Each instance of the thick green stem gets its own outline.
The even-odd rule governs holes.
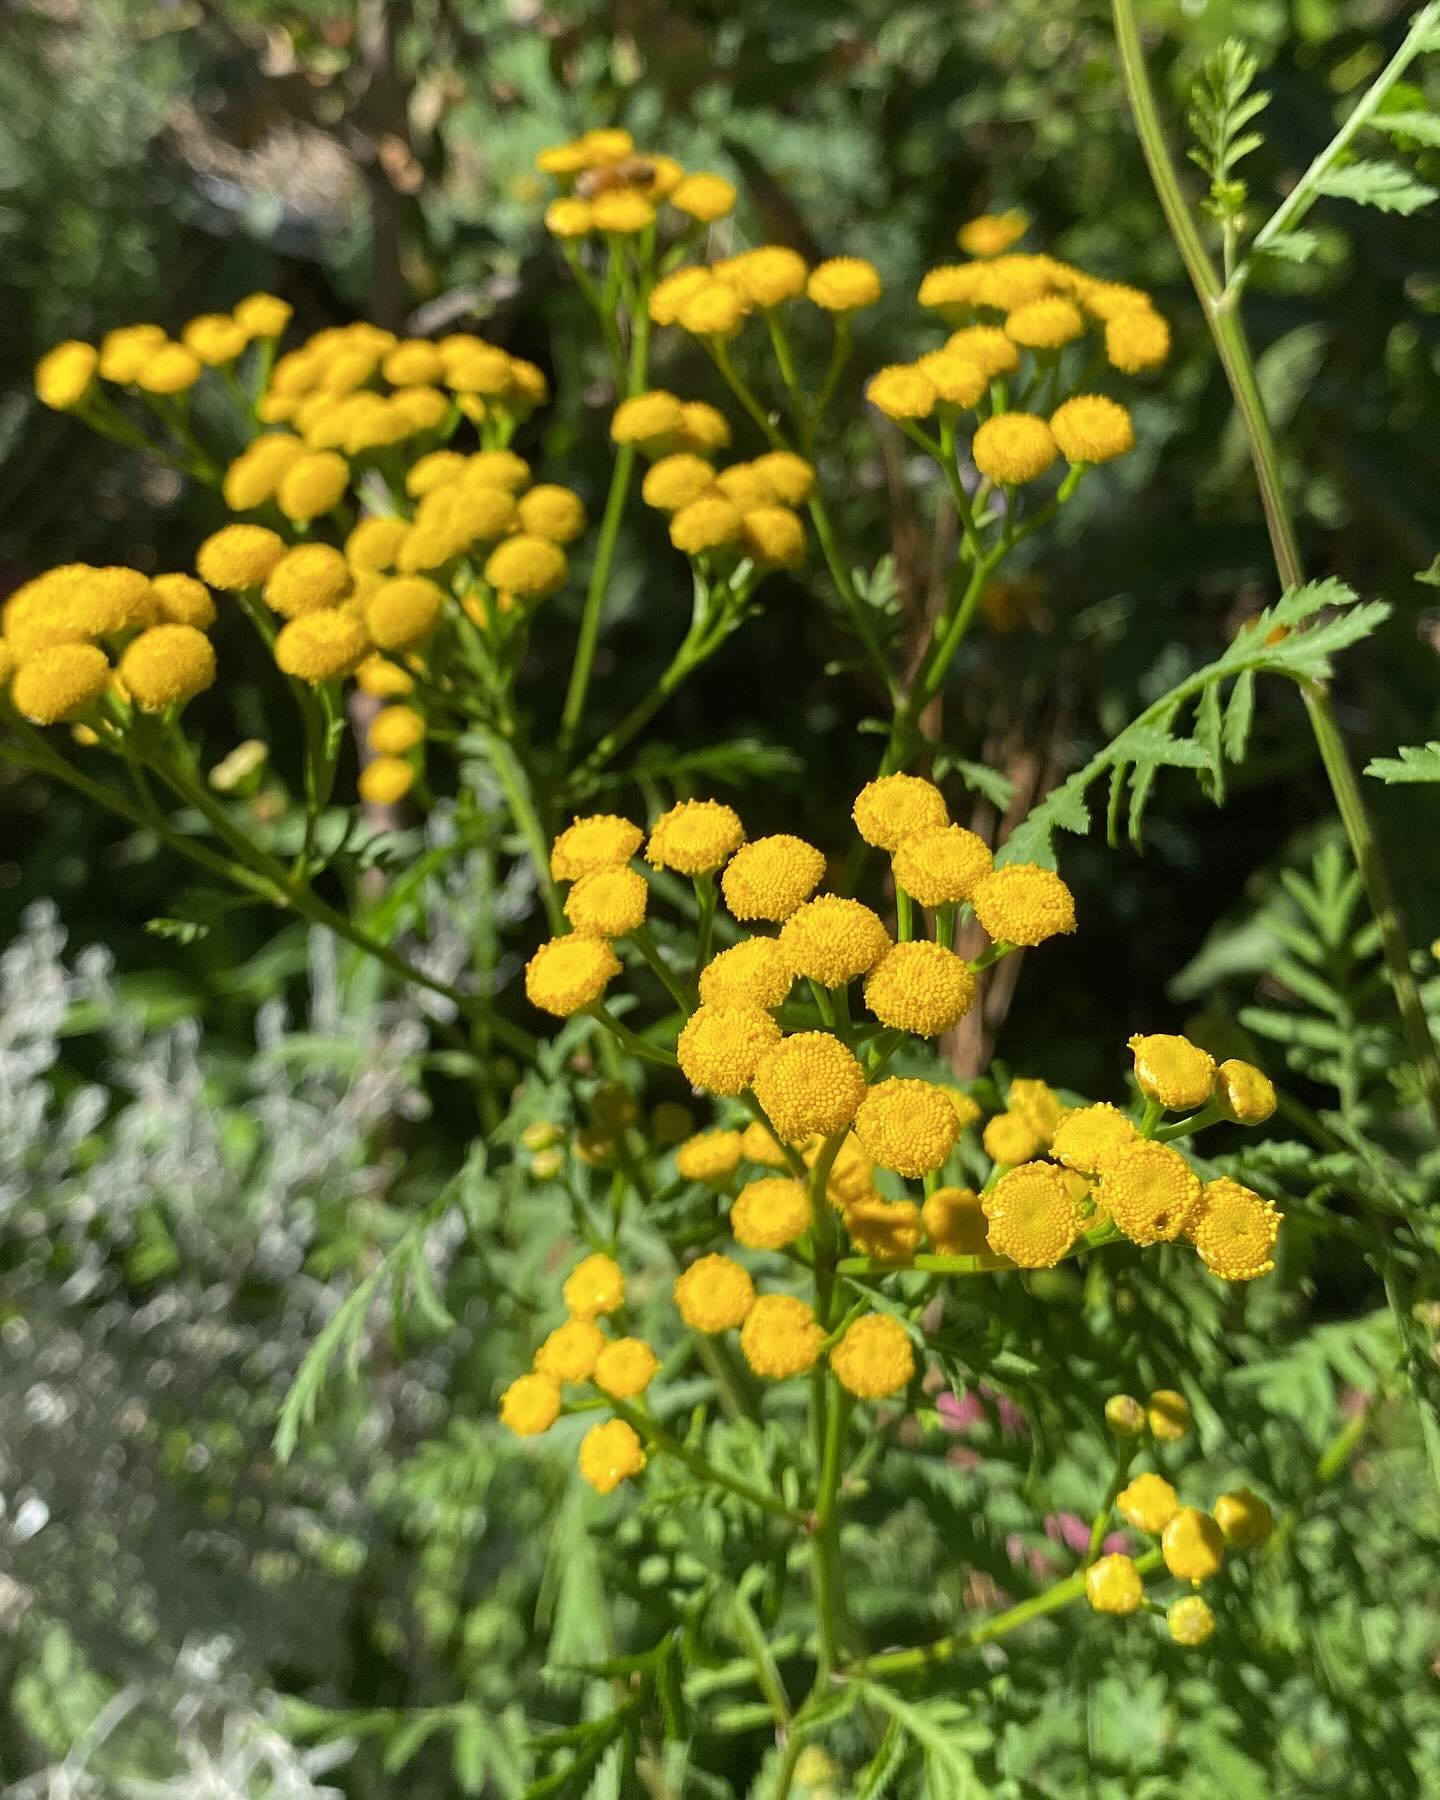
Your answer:
[[[1224,288],[1186,199],[1166,141],[1150,81],[1131,0],[1112,0],[1118,49],[1131,110],[1158,197],[1197,294],[1223,366],[1248,444],[1282,588],[1303,586],[1305,577],[1295,527],[1283,484],[1279,454],[1237,305],[1238,291]],[[1432,1116],[1440,1126],[1440,1062],[1415,982],[1404,924],[1358,778],[1352,766],[1327,693],[1315,682],[1302,681],[1299,685],[1312,730],[1377,928],[1401,1023]]]
[[[621,445],[615,462],[581,617],[580,629],[561,720],[560,747],[563,755],[573,741],[583,717],[605,600],[636,458],[634,445]]]

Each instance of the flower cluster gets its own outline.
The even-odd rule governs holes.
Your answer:
[[[1274,1530],[1274,1517],[1267,1503],[1247,1487],[1221,1493],[1208,1510],[1183,1504],[1172,1482],[1156,1470],[1129,1475],[1134,1457],[1146,1442],[1163,1445],[1181,1441],[1191,1428],[1190,1408],[1182,1395],[1172,1390],[1159,1390],[1143,1405],[1130,1395],[1113,1395],[1106,1405],[1106,1419],[1122,1448],[1113,1505],[1123,1521],[1137,1532],[1157,1540],[1162,1563],[1170,1576],[1196,1589],[1222,1571],[1227,1549],[1254,1551],[1266,1545]],[[1094,1611],[1130,1615],[1146,1606],[1144,1568],[1130,1555],[1118,1551],[1093,1561],[1085,1572],[1086,1597]],[[1171,1603],[1166,1613],[1167,1627],[1174,1641],[1189,1648],[1205,1643],[1215,1628],[1214,1614],[1204,1598],[1194,1591]]]

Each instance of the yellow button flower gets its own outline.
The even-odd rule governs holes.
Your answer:
[[[1222,1494],[1215,1502],[1213,1516],[1227,1542],[1234,1547],[1245,1550],[1259,1549],[1268,1541],[1274,1530],[1274,1515],[1264,1500],[1247,1488]]]
[[[1173,1602],[1166,1613],[1168,1631],[1173,1641],[1185,1647],[1196,1647],[1208,1640],[1216,1627],[1213,1611],[1200,1595],[1187,1595]]]
[[[1016,208],[1001,213],[982,215],[968,221],[959,228],[956,243],[969,254],[976,257],[990,257],[1006,251],[1023,236],[1028,228],[1028,216]]]
[[[732,439],[729,423],[719,410],[706,402],[688,401],[681,405],[682,423],[678,441],[680,449],[703,453],[714,452],[729,446]]]
[[[1028,302],[1008,314],[1004,327],[1007,336],[1019,346],[1033,350],[1057,350],[1085,334],[1085,320],[1079,308],[1070,300],[1060,296],[1047,296]]]
[[[982,1133],[982,1143],[986,1153],[996,1164],[1017,1165],[1028,1161],[1042,1146],[1042,1139],[1028,1120],[1021,1115],[1007,1110],[996,1115],[987,1122]]]
[[[643,1393],[658,1370],[659,1363],[651,1346],[643,1340],[635,1337],[626,1337],[608,1343],[598,1357],[592,1378],[601,1390],[617,1399],[632,1399]]]
[[[655,324],[668,325],[677,323],[681,309],[700,292],[710,285],[714,278],[707,267],[694,265],[684,267],[661,279],[651,291],[648,303],[648,311],[651,319]]]
[[[1106,1424],[1114,1435],[1121,1438],[1132,1438],[1140,1435],[1148,1428],[1145,1409],[1136,1397],[1126,1394],[1116,1394],[1107,1399],[1104,1409]]]
[[[414,786],[416,771],[410,763],[394,756],[380,755],[372,758],[360,772],[357,781],[357,790],[362,801],[370,805],[384,807],[396,805]]]
[[[1099,464],[1128,453],[1134,446],[1133,424],[1127,408],[1110,399],[1097,395],[1078,395],[1064,402],[1050,418],[1050,427],[1062,455],[1072,464]]]
[[[989,1249],[988,1223],[976,1193],[967,1187],[944,1186],[937,1189],[925,1199],[921,1214],[922,1225],[935,1253],[941,1255],[971,1256],[985,1253]]]
[[[805,261],[798,253],[784,246],[762,246],[731,259],[725,274],[754,306],[770,309],[805,292],[808,270]]]
[[[308,613],[335,608],[350,595],[354,584],[354,575],[342,554],[330,545],[314,542],[291,549],[275,564],[265,583],[264,598],[267,605],[283,617],[295,619]]]
[[[673,546],[687,555],[699,555],[726,548],[739,542],[744,532],[744,517],[739,508],[717,489],[681,507],[672,518],[669,534]]]
[[[623,865],[637,852],[643,840],[643,831],[631,821],[616,815],[591,815],[577,818],[553,841],[550,862],[551,875],[558,880],[574,880],[600,869]]]
[[[947,1084],[944,1089],[956,1113],[958,1124],[962,1131],[969,1128],[980,1118],[982,1110],[978,1103],[968,1094],[957,1087]]]
[[[789,1166],[785,1152],[767,1123],[756,1119],[745,1127],[741,1135],[742,1156],[744,1160],[764,1166],[781,1169]]]
[[[121,385],[131,385],[144,361],[153,350],[166,341],[166,333],[158,324],[138,323],[108,331],[101,342],[98,371],[102,379]]]
[[[942,1166],[959,1136],[959,1124],[947,1094],[937,1085],[918,1079],[891,1077],[870,1089],[854,1115],[855,1133],[867,1154],[880,1166],[916,1179]]]
[[[1182,1155],[1170,1145],[1138,1139],[1106,1155],[1100,1163],[1095,1198],[1125,1235],[1141,1246],[1177,1239],[1201,1200],[1201,1184]]]
[[[584,505],[578,494],[563,486],[543,483],[532,487],[518,502],[519,519],[523,531],[561,545],[568,544],[583,534],[587,523]]]
[[[901,1391],[909,1384],[915,1373],[914,1349],[908,1333],[898,1321],[886,1314],[869,1313],[854,1321],[830,1353],[830,1367],[843,1387],[860,1399],[879,1399]]]
[[[197,316],[187,323],[181,333],[182,342],[205,366],[219,366],[233,361],[245,350],[250,336],[231,315],[211,313]]]
[[[404,697],[414,692],[414,680],[406,670],[375,652],[364,659],[355,672],[356,685],[361,691],[377,698],[387,699]]]
[[[1230,1178],[1224,1177],[1203,1184],[1198,1204],[1186,1220],[1184,1231],[1209,1269],[1220,1278],[1232,1281],[1249,1281],[1274,1270],[1273,1253],[1283,1216],[1270,1201]]]
[[[573,1318],[592,1319],[614,1312],[623,1304],[625,1293],[625,1278],[618,1264],[610,1256],[596,1253],[582,1259],[567,1278],[562,1291],[567,1310]]]
[[[725,1003],[701,1005],[682,1029],[675,1047],[679,1066],[691,1084],[720,1096],[739,1095],[752,1081],[762,1057],[780,1041],[780,1029],[769,1013],[754,1005]]]
[[[412,648],[424,642],[440,623],[445,594],[436,583],[423,576],[409,575],[386,580],[366,601],[364,610],[365,622],[374,644],[385,650],[396,651]]]
[[[1068,1168],[1087,1174],[1093,1174],[1107,1155],[1137,1140],[1138,1134],[1135,1125],[1112,1104],[1101,1102],[1074,1111],[1057,1126],[1051,1145],[1051,1154]]]
[[[525,966],[525,990],[531,1004],[558,1017],[567,1017],[599,1000],[610,980],[620,973],[621,965],[607,941],[575,933],[543,943]]]
[[[608,1495],[624,1480],[643,1472],[647,1458],[639,1436],[625,1420],[611,1420],[592,1427],[582,1440],[579,1455],[579,1469],[584,1480],[600,1494]]]
[[[1134,308],[1117,313],[1106,325],[1105,340],[1107,358],[1113,366],[1125,373],[1137,374],[1161,366],[1169,356],[1171,337],[1169,327],[1159,314],[1147,308]]]
[[[890,1201],[875,1192],[845,1205],[842,1216],[855,1253],[881,1263],[901,1265],[912,1261],[920,1244],[922,1225],[919,1206],[910,1200]]]
[[[1112,1554],[1099,1559],[1086,1572],[1085,1583],[1088,1602],[1094,1611],[1122,1615],[1132,1614],[1142,1607],[1144,1595],[1142,1579],[1133,1560],[1122,1554]]]
[[[84,400],[92,388],[100,359],[99,353],[92,345],[71,339],[54,347],[41,360],[35,370],[34,381],[36,394],[44,405],[56,411],[71,411]]]
[[[934,831],[949,824],[948,810],[942,794],[934,784],[922,778],[903,774],[895,774],[881,777],[867,784],[856,798],[852,815],[860,836],[869,844],[896,853],[904,842],[918,833]]]
[[[559,1382],[578,1383],[589,1379],[606,1341],[598,1326],[590,1319],[571,1319],[549,1334],[537,1352],[534,1361],[535,1372],[548,1375]]]
[[[683,423],[681,404],[676,396],[665,390],[653,390],[624,400],[612,416],[610,433],[613,441],[620,445],[644,445],[656,442],[681,431]]]
[[[1199,1583],[1218,1573],[1224,1561],[1224,1540],[1220,1529],[1213,1518],[1198,1509],[1186,1507],[1179,1510],[1165,1527],[1162,1538],[1162,1553],[1169,1572],[1179,1579]]]
[[[998,485],[1019,485],[1035,479],[1051,467],[1058,453],[1056,443],[1047,421],[1035,415],[1014,412],[1000,414],[983,422],[975,432],[971,447],[971,457],[980,473]]]
[[[1116,1505],[1122,1517],[1132,1526],[1151,1535],[1160,1535],[1180,1509],[1178,1499],[1172,1484],[1156,1473],[1145,1473],[1136,1477],[1118,1495]]]
[[[102,649],[86,643],[67,643],[41,649],[14,673],[9,696],[20,715],[38,725],[54,724],[89,707],[105,692],[111,677],[110,665]]]
[[[265,292],[257,292],[243,298],[233,309],[233,316],[242,329],[252,338],[275,338],[282,333],[294,310],[285,300]]]
[[[957,825],[942,825],[910,833],[895,849],[893,866],[896,883],[922,906],[933,907],[970,900],[980,880],[993,871],[993,856],[988,846],[978,835]]]
[[[822,262],[810,274],[806,284],[807,297],[816,305],[829,312],[839,314],[852,312],[878,303],[883,291],[881,277],[872,264],[862,259],[851,257],[839,257]]]
[[[282,671],[313,686],[351,674],[371,648],[364,626],[353,613],[336,609],[321,609],[290,620],[277,635],[274,646],[275,661]]]
[[[1011,1082],[1007,1096],[1007,1103],[1010,1110],[1025,1119],[1043,1145],[1049,1146],[1058,1127],[1070,1111],[1044,1080],[1028,1078],[1017,1078]]]
[[[757,937],[743,940],[718,954],[700,973],[699,996],[703,1004],[748,1004],[772,1010],[783,1004],[793,983],[794,973],[777,940],[772,938]]]
[[[384,708],[375,717],[368,728],[367,739],[369,748],[378,755],[403,756],[421,743],[426,735],[426,722],[423,716],[411,707],[398,705]]]
[[[694,1135],[679,1145],[676,1151],[676,1170],[686,1180],[716,1184],[723,1184],[739,1165],[743,1152],[742,1134],[737,1130],[717,1129]]]
[[[982,1208],[989,1223],[988,1238],[990,1248],[1024,1268],[1054,1267],[1069,1250],[1083,1222],[1062,1170],[1045,1162],[1029,1162],[1008,1170],[982,1198]]]
[[[564,904],[565,915],[576,930],[609,939],[624,937],[640,928],[645,920],[649,891],[643,876],[627,867],[598,870],[580,878],[571,890]]]
[[[196,556],[196,569],[201,578],[212,587],[228,591],[241,591],[262,585],[286,552],[285,542],[276,532],[257,525],[233,524],[220,529],[201,544]]]
[[[771,497],[789,507],[802,506],[813,494],[815,486],[815,471],[813,465],[800,456],[788,451],[772,451],[757,457],[749,466],[765,485]]]
[[[525,600],[541,600],[558,590],[568,577],[568,560],[559,545],[545,538],[522,532],[507,539],[491,552],[484,566],[485,580],[493,587]]]
[[[932,1038],[947,1030],[969,1011],[975,996],[975,979],[966,962],[945,947],[925,940],[897,944],[887,951],[867,974],[864,987],[866,1006],[884,1025]]]
[[[646,856],[652,867],[670,869],[693,878],[719,869],[744,842],[744,827],[732,808],[712,800],[684,800],[657,819],[651,829]]]
[[[866,1090],[865,1073],[852,1053],[837,1039],[821,1031],[794,1034],[766,1051],[754,1072],[753,1090],[777,1135],[786,1142],[797,1143],[814,1133],[828,1137],[850,1126]]]
[[[726,904],[738,920],[784,921],[809,898],[824,875],[825,859],[823,853],[797,836],[779,833],[744,845],[737,851],[724,871],[721,885]]]
[[[732,183],[718,175],[706,172],[697,172],[686,177],[669,196],[670,203],[678,210],[701,222],[713,222],[728,215],[735,207],[736,191]]]
[[[866,384],[865,397],[879,411],[890,418],[898,421],[927,418],[935,409],[938,398],[937,390],[927,373],[916,364],[888,366],[877,372]]]
[[[1203,1105],[1210,1098],[1215,1078],[1215,1063],[1209,1053],[1182,1036],[1167,1034],[1134,1034],[1127,1043],[1134,1056],[1136,1081],[1146,1098],[1158,1101],[1169,1110],[1180,1111]]]
[[[1067,886],[1055,872],[1030,864],[1011,863],[992,871],[976,884],[972,898],[976,919],[994,941],[1034,947],[1054,935],[1073,932],[1076,927],[1074,900]]]
[[[844,1137],[832,1161],[827,1182],[827,1198],[832,1206],[843,1212],[847,1207],[874,1194],[874,1165],[852,1132]],[[815,1144],[802,1152],[807,1166],[812,1166],[824,1146],[817,1139]]]
[[[654,207],[645,196],[631,189],[622,188],[599,193],[590,203],[592,227],[598,231],[619,236],[635,236],[653,224],[656,216]]]
[[[1019,352],[1000,327],[974,324],[951,334],[944,347],[946,351],[959,354],[976,364],[989,379],[1014,372],[1019,367]]]
[[[707,1334],[713,1334],[742,1325],[755,1302],[753,1283],[747,1271],[731,1259],[719,1254],[710,1254],[700,1258],[678,1277],[674,1285],[674,1298],[683,1321],[691,1329]]]
[[[943,348],[920,357],[917,366],[931,382],[940,401],[948,406],[966,409],[973,408],[988,391],[989,377],[978,363],[959,351]]]
[[[642,484],[642,496],[646,504],[660,511],[675,513],[716,490],[716,474],[711,464],[699,456],[688,451],[674,453],[659,459],[648,470]]]
[[[804,562],[806,547],[804,527],[798,514],[784,506],[759,506],[743,511],[741,537],[746,552],[755,563],[764,568],[773,569],[796,568]]]
[[[119,663],[119,676],[136,705],[144,712],[156,713],[188,700],[213,685],[216,673],[215,651],[202,631],[190,625],[166,623],[141,632],[126,648]]]
[[[201,362],[193,352],[180,343],[166,343],[157,347],[145,357],[136,374],[136,383],[143,391],[162,397],[175,395],[187,391],[199,380],[203,371]]]
[[[528,1373],[511,1383],[501,1398],[500,1415],[502,1422],[512,1431],[522,1437],[541,1435],[553,1425],[560,1412],[561,1398],[559,1382],[552,1376],[539,1373]]]
[[[775,1294],[757,1297],[740,1330],[740,1349],[752,1371],[766,1380],[780,1380],[807,1372],[817,1361],[825,1335],[809,1305],[797,1297]]]
[[[1271,1117],[1278,1103],[1274,1085],[1260,1069],[1240,1059],[1228,1059],[1217,1066],[1214,1097],[1228,1118],[1239,1124],[1251,1126],[1263,1123]]]
[[[169,573],[155,576],[151,582],[151,591],[158,605],[161,620],[168,623],[188,625],[203,631],[214,624],[217,615],[213,598],[203,583],[184,573]]]
[[[794,972],[829,988],[839,987],[868,972],[892,946],[889,933],[880,917],[861,902],[839,896],[823,895],[798,907],[785,922],[779,937],[780,948]]]
[[[730,1227],[737,1241],[752,1249],[777,1251],[803,1235],[810,1222],[809,1202],[804,1184],[793,1178],[774,1176],[751,1181],[740,1191],[731,1208]]]
[[[1162,1441],[1179,1442],[1189,1432],[1192,1422],[1191,1408],[1183,1395],[1175,1390],[1156,1390],[1150,1394],[1146,1407],[1146,1420],[1152,1435]]]

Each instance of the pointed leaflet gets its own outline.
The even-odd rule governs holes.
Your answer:
[[[1440,741],[1433,740],[1424,745],[1400,746],[1397,758],[1384,757],[1372,759],[1365,767],[1364,773],[1388,784],[1440,782]]]
[[[1327,196],[1345,199],[1383,211],[1407,215],[1422,209],[1437,197],[1437,190],[1412,176],[1408,171],[1396,164],[1376,160],[1362,159],[1325,172],[1316,183],[1316,191]]]

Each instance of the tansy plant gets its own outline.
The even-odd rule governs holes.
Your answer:
[[[606,369],[610,482],[593,531],[580,495],[522,452],[548,388],[540,369],[470,331],[406,339],[359,322],[281,348],[290,308],[263,293],[169,334],[147,323],[55,348],[35,374],[44,403],[215,488],[228,516],[175,572],[69,565],[33,576],[4,604],[2,755],[76,789],[244,892],[321,924],[434,998],[454,1069],[473,1079],[485,1132],[474,1162],[496,1195],[512,1180],[547,1198],[561,1247],[503,1288],[514,1375],[493,1405],[539,1482],[576,1467],[620,1594],[647,1546],[667,1567],[658,1629],[589,1669],[603,1704],[532,1745],[536,1795],[579,1793],[613,1753],[627,1770],[707,1716],[716,1641],[738,1640],[748,1728],[770,1733],[766,1792],[781,1800],[838,1745],[867,1795],[909,1768],[956,1768],[904,1684],[1078,1602],[1106,1615],[1161,1611],[1176,1645],[1200,1646],[1218,1626],[1199,1584],[1230,1592],[1226,1549],[1259,1550],[1272,1531],[1267,1502],[1173,1461],[1202,1392],[1156,1306],[1124,1350],[1150,1399],[1116,1396],[1108,1356],[1143,1282],[1209,1319],[1288,1254],[1278,1201],[1313,1225],[1315,1152],[1361,1196],[1391,1189],[1352,1105],[1336,1125],[1277,1092],[1257,1063],[1162,1031],[1114,1044],[1109,1093],[1084,1095],[994,1059],[960,1085],[950,1036],[1008,964],[1086,955],[1056,840],[1086,834],[1103,783],[1110,842],[1138,845],[1161,771],[1188,768],[1217,805],[1246,750],[1260,676],[1282,675],[1305,693],[1371,898],[1385,886],[1323,694],[1334,654],[1372,631],[1387,609],[1282,565],[1285,592],[1087,757],[1080,753],[999,842],[952,818],[958,780],[1008,799],[1004,781],[933,736],[936,702],[1010,555],[1136,441],[1126,395],[1165,365],[1171,328],[1145,292],[1023,246],[1028,221],[1008,210],[963,225],[958,258],[924,274],[905,344],[860,360],[855,321],[884,291],[869,261],[736,245],[733,186],[603,128],[543,151],[545,226],[594,313]],[[878,770],[853,803],[854,835],[828,832],[819,804],[795,830],[749,839],[737,811],[623,762],[669,699],[760,606],[809,567],[883,712]],[[937,1531],[954,1408],[1022,1408],[1035,1447],[1016,1527],[1045,1526],[1034,1502],[1057,1412],[1089,1447],[1081,1540],[1031,1563],[1030,1593],[952,1594],[923,1641],[904,1641],[865,1576],[928,1483]],[[956,536],[938,610],[910,644],[848,537],[838,416],[859,393],[874,431],[921,452]],[[628,713],[596,720],[592,679],[627,515],[662,518],[689,613],[665,667]],[[448,980],[402,934],[425,876],[482,836],[535,884],[547,941],[501,945],[498,908],[477,967]],[[238,630],[252,630],[299,719],[303,756],[288,809],[262,739],[208,757],[191,703],[224,678]],[[455,1204],[447,1186],[334,1318],[284,1403],[279,1449],[295,1449],[339,1347],[354,1345],[381,1282],[419,1281],[426,1233]],[[1398,920],[1376,903],[1411,1058],[1392,1071],[1398,1107],[1437,1094]],[[408,871],[377,850],[397,815],[447,799],[455,830]],[[576,573],[578,619],[564,683],[529,683],[528,650],[568,639],[565,591]],[[1238,124],[1207,126],[1216,207],[1232,206]],[[1105,1353],[1048,1302],[1077,1289],[1113,1329]],[[1243,1137],[1282,1107],[1311,1145]],[[483,1254],[513,1254],[508,1220],[486,1234],[465,1214]],[[1162,1606],[1146,1585],[1162,1571],[1191,1590]],[[647,822],[603,806],[638,784]],[[1321,1460],[1330,1481],[1359,1444],[1352,1433]],[[1398,1286],[1407,1367],[1421,1360]],[[378,863],[395,892],[355,879]]]

